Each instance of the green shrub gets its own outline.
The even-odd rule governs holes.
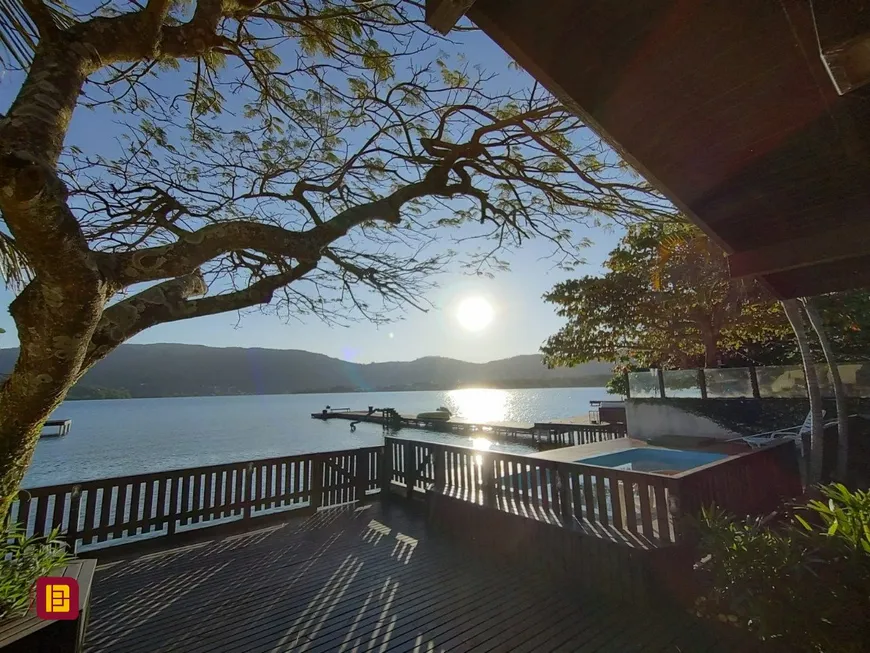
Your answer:
[[[64,564],[74,558],[66,550],[66,544],[60,537],[57,529],[44,537],[27,537],[24,531],[18,528],[12,528],[7,530],[0,546],[0,618],[17,616],[26,612],[30,603],[32,591],[38,577],[47,575],[56,567]]]
[[[784,643],[786,650],[819,653],[855,653],[866,650],[870,639],[870,492],[850,492],[841,484],[821,487],[825,501],[814,500],[796,510],[792,520],[772,526],[734,519],[713,509],[704,513],[700,545],[705,556],[697,567],[708,575],[709,591],[696,601],[699,614],[734,622],[754,631],[763,639]]]

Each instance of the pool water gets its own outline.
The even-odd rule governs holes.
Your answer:
[[[727,454],[659,448],[637,447],[574,461],[580,463],[608,467],[618,469],[647,472],[674,473],[689,470],[727,457]]]

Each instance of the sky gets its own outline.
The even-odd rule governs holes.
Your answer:
[[[255,347],[306,350],[357,362],[411,360],[425,356],[442,356],[477,362],[483,362],[523,354],[536,353],[543,342],[560,327],[563,321],[557,317],[553,306],[545,303],[541,296],[558,282],[572,277],[600,273],[602,263],[621,235],[620,229],[586,228],[579,227],[574,230],[576,238],[587,238],[593,243],[581,253],[588,263],[569,273],[556,269],[552,261],[545,258],[550,250],[545,242],[527,241],[520,249],[505,256],[511,267],[510,272],[500,272],[492,279],[470,276],[453,271],[438,277],[438,287],[426,297],[435,306],[426,313],[410,308],[392,324],[376,326],[364,321],[345,326],[328,326],[314,317],[286,322],[276,315],[256,312],[221,314],[153,327],[133,338],[132,343],[181,343],[225,347]],[[511,84],[532,82],[525,74],[508,71],[509,58],[481,32],[462,36],[461,50],[471,62],[481,63],[486,69],[517,77]],[[74,116],[68,142],[99,142],[104,136],[104,117],[79,108]],[[492,308],[492,321],[475,332],[462,327],[457,312],[462,301],[471,297],[484,299]],[[0,325],[7,333],[0,335],[0,347],[17,346],[16,326],[5,309],[0,315]],[[17,89],[18,81],[7,75],[0,78],[0,110],[5,110]],[[0,303],[7,307],[15,295],[4,288],[0,293]]]

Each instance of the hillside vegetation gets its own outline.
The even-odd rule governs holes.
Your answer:
[[[591,363],[572,368],[546,369],[540,355],[524,355],[480,364],[439,357],[427,357],[412,361],[363,364],[349,362],[306,351],[251,348],[217,348],[192,345],[154,344],[150,345],[123,345],[88,371],[70,394],[70,399],[179,396],[192,396],[374,391],[429,390],[476,386],[513,388],[527,387],[602,386],[610,378],[611,364]],[[12,370],[18,349],[1,349],[0,354],[0,371],[5,374]]]

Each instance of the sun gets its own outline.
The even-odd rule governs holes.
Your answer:
[[[465,330],[474,332],[483,330],[491,323],[494,317],[494,310],[491,304],[484,297],[474,296],[465,299],[460,302],[457,309],[456,316],[459,323]]]

